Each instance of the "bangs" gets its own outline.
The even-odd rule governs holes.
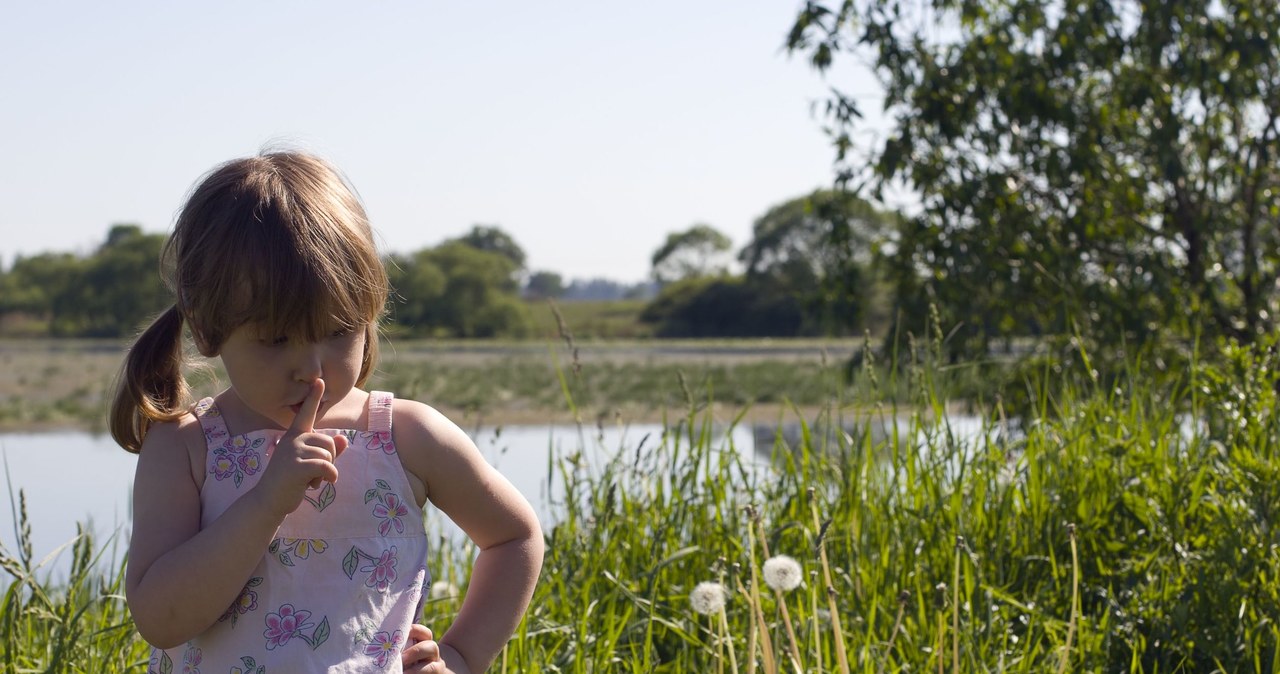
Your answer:
[[[355,330],[378,322],[384,310],[389,289],[385,269],[373,246],[362,211],[346,218],[334,216],[345,211],[329,204],[311,204],[285,192],[258,187],[253,194],[238,194],[233,206],[218,213],[190,214],[208,223],[183,243],[190,249],[176,252],[187,258],[187,294],[192,321],[215,349],[237,327],[251,323],[273,336],[315,342],[337,331]]]

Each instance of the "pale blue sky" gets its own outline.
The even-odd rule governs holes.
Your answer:
[[[267,0],[251,2],[7,2],[0,23],[0,259],[48,250],[89,251],[115,222],[137,222],[149,231],[167,231],[186,191],[201,174],[223,159],[250,154],[273,142],[317,151],[339,165],[359,190],[387,251],[409,252],[461,234],[474,223],[498,224],[525,247],[530,268],[555,270],[570,278],[644,279],[651,255],[669,233],[705,221],[729,235],[737,248],[749,241],[751,222],[771,205],[831,183],[832,150],[811,108],[833,82],[862,97],[867,114],[879,109],[875,82],[851,64],[823,79],[781,47],[800,0],[651,0],[644,2],[312,2]]]

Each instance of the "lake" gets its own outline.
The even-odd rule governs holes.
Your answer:
[[[127,544],[132,479],[137,457],[120,449],[108,435],[79,432],[0,433],[0,459],[7,468],[8,488],[3,490],[10,503],[0,503],[7,526],[0,527],[0,543],[12,557],[17,553],[16,511],[19,489],[24,493],[32,530],[33,558],[39,561],[75,536],[77,523],[88,523],[99,547],[115,534],[119,542],[118,560]],[[636,424],[627,426],[517,425],[467,428],[485,458],[512,482],[534,506],[545,529],[557,524],[557,504],[562,502],[560,478],[552,479],[548,472],[556,460],[577,453],[588,468],[601,466],[620,453],[634,453],[642,444],[651,449],[662,442],[664,427],[660,424]],[[754,457],[750,464],[767,471],[778,425],[742,425],[717,431],[713,449],[732,447],[745,456]],[[951,434],[959,441],[970,445],[985,433],[982,421],[977,417],[958,415],[947,417]],[[46,566],[55,577],[64,576],[71,558],[68,550]],[[893,420],[877,422],[872,434],[881,438],[892,431]],[[781,428],[791,446],[798,442],[798,428],[792,423]],[[461,535],[446,519],[440,526],[446,534]],[[428,509],[428,519],[444,520],[436,511]],[[898,419],[898,430],[905,430],[907,421]]]
[[[2,490],[6,501],[0,504],[6,526],[0,527],[0,542],[11,557],[17,554],[16,512],[19,489],[24,493],[32,531],[33,558],[39,561],[75,536],[77,523],[89,523],[100,547],[113,533],[119,537],[121,555],[127,542],[131,492],[136,456],[120,449],[108,435],[78,432],[0,433],[0,461],[7,466],[8,488]],[[600,465],[619,452],[633,451],[644,441],[648,447],[658,443],[664,428],[659,424],[638,424],[625,427],[546,425],[484,427],[467,429],[485,457],[517,487],[534,506],[544,527],[555,524],[555,504],[559,498],[547,473],[553,459],[580,452],[589,465]],[[722,436],[719,443],[731,442],[740,451],[755,449],[755,434],[750,427],[741,426]],[[64,576],[71,556],[68,549],[47,566],[55,577]],[[766,463],[771,440],[764,445]],[[441,517],[430,509],[428,517]]]

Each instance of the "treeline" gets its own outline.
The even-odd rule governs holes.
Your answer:
[[[783,337],[847,333],[883,316],[884,288],[872,270],[872,240],[894,221],[856,198],[837,192],[819,191],[774,207],[756,221],[751,242],[736,252],[729,238],[705,223],[671,235],[652,257],[652,282],[625,285],[599,278],[565,283],[559,272],[526,269],[526,251],[498,226],[475,225],[463,236],[408,254],[393,253],[385,259],[394,293],[388,307],[388,328],[408,335],[459,338],[524,338],[534,333],[531,301],[622,298],[647,300],[641,318],[661,337],[762,336]],[[19,258],[0,274],[0,334],[65,337],[127,337],[173,301],[158,272],[165,235],[144,233],[136,224],[116,224],[99,247],[87,255],[49,253]],[[862,238],[840,255],[828,244],[837,222],[852,226]]]

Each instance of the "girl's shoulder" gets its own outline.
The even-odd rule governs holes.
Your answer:
[[[483,460],[470,436],[442,413],[428,405],[417,401],[395,398],[392,408],[394,442],[402,461],[407,469],[429,483],[429,477],[449,474],[450,468]]]
[[[409,399],[395,398],[392,404],[393,429],[397,439],[397,443],[406,442],[413,444],[438,445],[456,442],[460,436],[470,441],[465,432],[441,412],[427,404]]]
[[[203,481],[204,472],[203,467],[207,448],[203,428],[194,413],[187,413],[173,421],[157,422],[147,429],[139,454],[139,462],[155,466],[171,473],[181,471],[190,475],[197,484]]]

